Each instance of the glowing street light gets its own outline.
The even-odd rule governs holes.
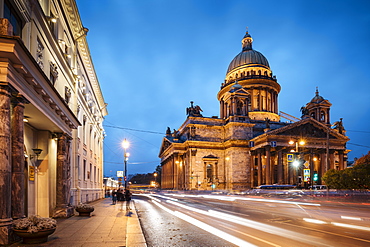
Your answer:
[[[157,175],[158,175],[155,171],[154,175],[155,179],[155,189],[157,186],[156,187],[157,184]]]
[[[127,163],[129,155],[129,153],[127,153],[127,150],[129,146],[129,142],[125,138],[123,142],[122,141],[122,146],[124,150],[124,177],[125,191],[127,188]]]
[[[296,157],[292,164],[295,168],[298,176],[297,179],[297,186],[299,183],[299,170],[301,163],[301,159],[299,151],[299,146],[304,146],[306,144],[304,140],[300,140],[296,139],[298,140],[290,140],[289,143],[291,145],[295,144],[295,149]]]

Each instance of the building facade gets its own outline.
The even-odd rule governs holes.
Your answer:
[[[313,184],[320,184],[322,176],[328,169],[346,169],[347,152],[345,143],[350,139],[346,136],[341,120],[332,125],[330,121],[330,111],[331,103],[322,97],[317,90],[312,100],[301,108],[302,114],[300,119],[278,111],[278,95],[281,88],[271,70],[267,59],[259,52],[252,48],[253,39],[247,31],[242,40],[242,50],[231,62],[228,68],[225,79],[217,95],[220,105],[220,117],[203,117],[199,106],[190,105],[187,109],[187,118],[180,128],[172,132],[169,128],[163,140],[159,155],[161,159],[162,173],[162,189],[191,190],[210,190],[214,189],[233,190],[243,190],[264,184],[296,184],[300,186],[307,186]],[[290,122],[281,122],[281,116],[290,119]]]
[[[14,219],[30,215],[39,215],[43,217],[67,217],[73,213],[73,206],[81,202],[87,202],[104,197],[103,182],[103,148],[104,132],[102,124],[107,111],[106,106],[92,62],[86,38],[87,29],[82,25],[75,0],[0,0],[0,173],[0,244],[8,244],[11,240],[11,226]]]

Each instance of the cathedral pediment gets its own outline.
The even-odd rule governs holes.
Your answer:
[[[241,95],[249,95],[248,91],[244,88],[241,88],[233,92],[234,94]]]
[[[346,139],[345,136],[332,129],[312,118],[308,118],[294,123],[272,131],[268,132],[267,135],[286,136],[306,136],[312,138],[326,138],[329,131],[329,139]]]
[[[161,155],[167,148],[171,146],[172,142],[170,142],[167,138],[163,138],[160,150],[159,156],[161,156]]]

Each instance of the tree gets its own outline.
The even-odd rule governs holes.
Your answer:
[[[323,179],[329,188],[338,189],[345,189],[366,190],[370,190],[370,151],[368,154],[358,159],[355,164],[354,167],[350,167],[340,171],[338,170],[330,169],[324,174]]]

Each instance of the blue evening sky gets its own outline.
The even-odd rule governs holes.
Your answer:
[[[94,65],[109,112],[104,122],[106,133],[104,148],[105,176],[114,176],[117,170],[123,170],[123,150],[120,143],[126,138],[130,143],[128,169],[128,174],[153,172],[160,163],[158,155],[162,139],[168,126],[171,130],[179,128],[186,118],[186,109],[192,101],[203,109],[203,117],[219,116],[219,103],[216,96],[224,79],[228,65],[241,50],[241,41],[247,27],[254,41],[253,48],[265,55],[282,88],[279,97],[279,110],[300,118],[300,108],[313,98],[317,86],[321,95],[332,103],[331,118],[332,123],[342,118],[348,137],[349,161],[366,154],[370,148],[370,1],[350,0],[343,1],[303,0],[286,1],[268,0],[263,1],[229,0],[76,0],[83,24],[90,30],[87,37]]]

